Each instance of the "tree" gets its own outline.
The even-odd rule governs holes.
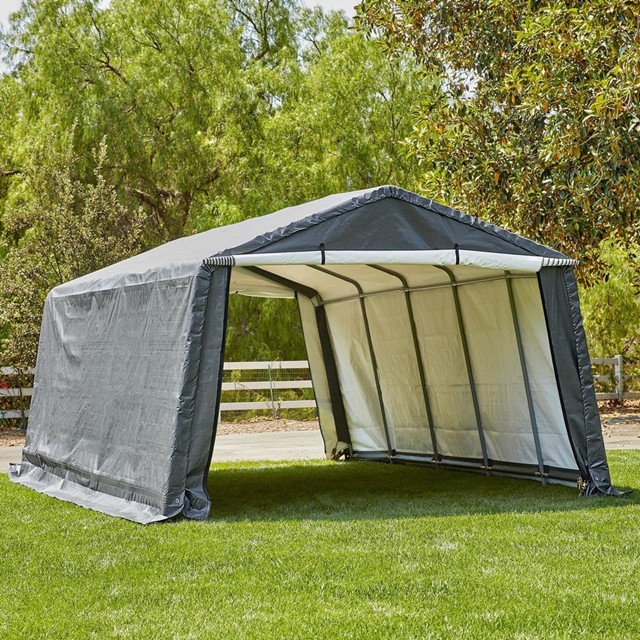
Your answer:
[[[45,3],[25,1],[7,40],[22,91],[21,106],[25,111],[21,132],[29,142],[40,137],[53,126],[64,130],[77,123],[74,147],[87,175],[93,170],[89,150],[105,138],[109,149],[104,168],[122,196],[134,207],[142,205],[149,214],[150,244],[184,235],[191,210],[199,205],[241,149],[238,133],[249,122],[252,103],[240,71],[245,60],[237,31],[230,26],[231,18],[218,3],[202,0],[159,3],[148,0],[118,2],[103,10],[95,0],[55,0]]]
[[[623,243],[620,239],[611,237],[602,242],[597,251],[599,260],[604,266],[607,274],[598,281],[581,288],[582,310],[591,353],[597,357],[610,357],[616,354],[624,354],[627,365],[633,365],[636,371],[639,364],[638,357],[638,346],[640,342],[640,258],[640,243]]]
[[[47,293],[53,287],[127,257],[140,249],[145,220],[142,210],[125,207],[120,203],[113,187],[105,181],[102,170],[107,150],[103,143],[95,152],[94,182],[89,184],[74,177],[74,169],[79,162],[69,143],[61,146],[51,142],[29,152],[23,172],[23,197],[12,200],[15,211],[9,226],[4,229],[5,237],[19,237],[17,244],[0,263],[0,325],[10,325],[11,331],[2,344],[3,361],[18,366],[34,366],[43,307]]]
[[[403,54],[390,59],[362,34],[353,32],[342,14],[303,9],[293,0],[120,0],[105,8],[98,0],[26,0],[3,38],[12,74],[0,78],[2,103],[0,135],[0,233],[7,253],[7,277],[14,279],[30,257],[21,249],[48,214],[37,205],[42,186],[37,177],[37,156],[44,148],[72,149],[73,161],[65,178],[78,192],[96,186],[96,147],[104,149],[98,172],[105,185],[111,185],[121,212],[143,210],[146,222],[132,252],[184,235],[233,222],[332,193],[394,181],[413,188],[419,175],[417,159],[407,155],[402,140],[411,133],[413,105],[429,86],[415,62]],[[233,303],[228,356],[263,357],[279,326],[296,326],[297,312],[292,304],[242,300]],[[292,332],[274,348],[274,356],[303,351],[301,336]],[[75,218],[64,215],[65,241],[73,242]],[[31,308],[38,316],[43,297],[34,296]],[[64,268],[65,278],[81,272]],[[44,277],[52,287],[60,278]]]
[[[523,0],[458,0],[452,3],[432,0],[365,0],[359,7],[359,26],[376,36],[392,50],[410,50],[425,67],[439,73],[441,87],[423,102],[412,140],[413,149],[423,168],[422,190],[470,213],[488,219],[589,261],[588,247],[609,235],[637,238],[640,186],[640,3],[636,0],[570,0],[551,2]]]

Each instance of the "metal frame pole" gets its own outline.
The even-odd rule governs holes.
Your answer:
[[[518,317],[513,290],[510,272],[506,271],[505,278],[514,328],[518,349],[528,408],[538,464],[538,474],[542,479],[543,484],[546,484],[546,474],[544,468],[544,464],[540,440],[537,422],[531,389],[530,381],[523,344],[521,330]]]
[[[466,333],[457,288],[458,284],[452,271],[445,266],[433,265],[444,272],[449,276],[455,306],[467,372],[472,399],[483,458],[483,469],[490,476],[490,468],[486,443],[475,383],[472,368]]]

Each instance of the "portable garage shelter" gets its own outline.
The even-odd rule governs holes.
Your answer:
[[[581,477],[588,494],[614,494],[609,475],[572,263],[562,254],[392,185],[329,197],[174,241],[51,290],[45,305],[29,428],[21,464],[11,466],[11,479],[42,492],[98,510],[140,522],[162,520],[182,513],[191,518],[206,518],[211,505],[205,484],[216,434],[229,293],[297,299],[327,456],[441,465],[573,484]]]

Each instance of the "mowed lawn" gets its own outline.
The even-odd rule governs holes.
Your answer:
[[[80,508],[11,484],[5,475],[0,478],[0,638],[639,638],[640,628],[640,451],[609,453],[615,485],[637,491],[625,499],[581,499],[575,489],[440,470],[371,463],[287,463],[219,464],[212,468],[209,483],[214,502],[211,518],[206,523],[182,520],[145,527]]]

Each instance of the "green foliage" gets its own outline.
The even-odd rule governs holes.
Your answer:
[[[52,139],[45,139],[43,146],[31,149],[25,159],[21,197],[14,196],[10,215],[5,214],[3,232],[6,238],[17,239],[15,246],[0,264],[0,325],[9,325],[12,329],[3,342],[3,363],[24,366],[34,366],[43,305],[48,291],[53,287],[129,256],[140,248],[145,219],[141,209],[131,209],[121,204],[113,187],[106,182],[102,171],[106,155],[106,145],[101,145],[94,154],[95,167],[93,184],[81,181],[73,176],[78,160],[68,141],[58,148]]]
[[[600,263],[603,275],[594,282],[580,287],[580,294],[584,325],[592,357],[611,357],[617,354],[623,354],[626,373],[637,377],[640,373],[640,244],[636,242],[631,245],[612,238],[602,242],[598,250],[594,251],[596,260]]]
[[[409,157],[403,143],[413,130],[413,104],[424,96],[430,86],[415,63],[404,57],[387,58],[379,46],[360,35],[340,30],[339,34],[318,43],[312,36],[308,36],[314,48],[307,52],[306,72],[301,80],[296,99],[283,104],[265,128],[266,142],[261,151],[259,179],[262,187],[247,194],[244,205],[259,210],[266,200],[272,209],[328,194],[390,183],[414,187],[419,174],[416,159]],[[329,21],[323,27],[333,33],[339,28]],[[322,20],[322,13],[309,14],[309,20]]]
[[[306,355],[296,301],[287,299],[262,299],[235,295],[231,295],[229,305],[229,324],[227,332],[227,342],[225,352],[225,359],[231,361],[249,361],[306,359]]]
[[[114,190],[123,212],[142,210],[146,217],[143,234],[130,249],[148,248],[176,237],[245,219],[330,193],[361,188],[379,183],[396,182],[412,188],[420,176],[416,157],[408,157],[402,141],[411,133],[413,104],[430,88],[416,63],[402,55],[388,59],[376,44],[349,29],[344,15],[301,8],[295,0],[115,0],[107,7],[97,0],[26,0],[2,38],[11,72],[0,79],[0,195],[4,248],[13,264],[28,260],[22,246],[40,216],[34,203],[29,219],[19,214],[22,201],[34,202],[32,179],[34,150],[49,146],[64,146],[69,136],[75,157],[69,179],[78,185],[95,183],[96,162],[92,151],[105,143],[100,175]],[[232,303],[229,357],[299,357],[302,347],[293,305],[247,301]],[[23,312],[37,319],[44,296],[27,289]],[[53,286],[61,278],[39,273],[40,261],[30,268],[34,278]],[[31,331],[23,346],[33,355],[38,331]],[[69,227],[59,239],[73,243],[77,227]],[[82,269],[56,274],[65,277]]]
[[[179,521],[145,527],[72,505],[10,483],[6,476],[0,477],[0,517],[5,542],[0,570],[0,636],[8,638],[210,638],[566,638],[636,638],[640,605],[640,547],[636,536],[640,525],[640,451],[617,451],[610,454],[612,473],[621,485],[637,490],[626,499],[582,499],[573,488],[451,471],[358,462],[342,464],[326,462],[214,465],[208,481],[214,507],[207,522]]]
[[[640,5],[636,0],[601,0],[544,2],[524,0],[462,0],[453,3],[430,0],[365,0],[360,6],[359,24],[363,29],[380,36],[390,50],[410,50],[426,67],[440,74],[440,88],[424,101],[412,138],[412,147],[424,170],[422,190],[470,213],[488,219],[569,253],[588,258],[587,249],[612,233],[634,238],[638,235],[637,212],[640,205],[640,48],[638,44]]]

